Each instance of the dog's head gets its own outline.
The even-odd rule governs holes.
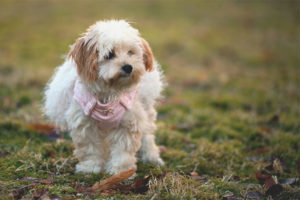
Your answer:
[[[145,72],[153,70],[154,66],[154,62],[151,49],[147,41],[140,37],[138,30],[135,29],[126,22],[122,20],[112,20],[108,21],[101,21],[89,27],[82,37],[78,38],[75,43],[71,48],[68,57],[74,60],[77,67],[77,71],[80,77],[85,81],[90,83],[98,80],[102,80],[110,87],[118,88],[127,87],[138,83],[141,77]]]

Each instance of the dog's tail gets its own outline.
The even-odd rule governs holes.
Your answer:
[[[152,107],[156,105],[158,101],[158,100],[162,98],[161,94],[166,85],[167,85],[161,67],[158,63],[155,62],[155,68],[152,72],[148,72],[143,76],[141,81],[139,85],[139,97],[142,103],[148,107]]]
[[[70,61],[66,61],[63,65],[58,67],[46,87],[44,93],[43,113],[57,126],[62,128],[67,127],[67,123],[66,119],[65,114],[70,104],[73,95],[72,90],[74,86],[75,80],[77,75],[76,70]],[[65,75],[68,74],[68,76]]]

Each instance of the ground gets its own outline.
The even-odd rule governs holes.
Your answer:
[[[24,198],[60,198],[159,199],[300,199],[300,184],[298,179],[300,171],[300,103],[299,10],[300,4],[296,1],[173,1],[78,1],[58,0],[36,1],[1,0],[0,15],[0,199]],[[71,43],[90,25],[99,20],[109,18],[125,18],[138,28],[143,36],[150,44],[157,59],[163,67],[169,84],[164,93],[164,98],[159,107],[157,141],[167,167],[159,168],[149,164],[138,163],[138,176],[135,180],[124,182],[110,190],[97,193],[92,193],[85,189],[96,182],[108,178],[108,174],[74,174],[74,168],[77,161],[72,154],[73,146],[67,132],[60,132],[53,130],[41,113],[42,92],[55,67],[62,63]]]

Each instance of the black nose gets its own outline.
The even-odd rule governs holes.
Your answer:
[[[122,66],[122,70],[127,74],[130,74],[132,71],[132,66],[128,64],[126,64]]]

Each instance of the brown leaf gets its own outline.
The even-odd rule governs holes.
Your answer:
[[[52,150],[51,152],[50,150],[50,157],[54,158],[56,156],[56,152]]]
[[[55,129],[56,128],[52,125],[48,124],[37,124],[31,123],[33,124],[28,124],[28,128],[35,130],[35,131],[43,133],[47,135],[48,134],[54,131]]]
[[[137,170],[134,169],[130,170],[124,171],[118,174],[112,176],[106,179],[99,181],[101,182],[96,182],[90,189],[91,191],[96,192],[103,191],[111,188],[118,183],[131,177],[136,171]]]
[[[271,177],[267,179],[266,178],[264,185],[267,187],[265,188],[270,188],[272,186],[276,184],[272,177]]]
[[[134,186],[134,192],[136,193],[140,193],[142,194],[146,192],[146,190],[147,192],[149,188],[148,184],[151,177],[151,175],[145,175],[143,179],[137,178],[135,179]]]
[[[271,175],[267,174],[256,173],[256,178],[259,179],[263,179],[263,180],[267,179],[271,177]]]

